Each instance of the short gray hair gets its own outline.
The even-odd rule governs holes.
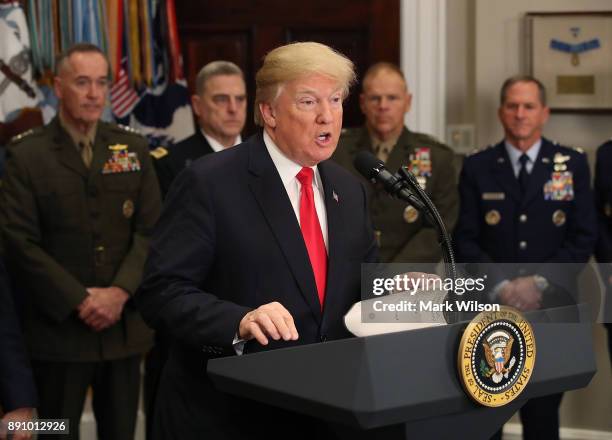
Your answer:
[[[223,60],[216,60],[207,64],[201,68],[196,77],[196,94],[201,96],[204,91],[206,83],[212,76],[227,75],[239,75],[244,81],[244,76],[242,70],[235,64],[231,62]]]
[[[528,75],[515,75],[505,80],[502,86],[500,93],[500,105],[504,105],[506,98],[507,93],[510,88],[515,84],[521,82],[528,83],[532,83],[536,85],[538,89],[539,99],[541,104],[545,107],[547,102],[546,91],[545,86],[536,78],[532,76]]]
[[[84,42],[80,42],[72,45],[58,55],[55,60],[55,75],[59,75],[60,72],[69,58],[76,53],[96,53],[102,56],[110,70],[110,64],[107,56],[104,51],[97,46],[93,44]]]

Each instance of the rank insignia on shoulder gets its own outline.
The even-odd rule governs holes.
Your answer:
[[[150,151],[150,155],[156,159],[160,159],[168,155],[169,153],[167,149],[163,147],[160,146]]]
[[[127,132],[140,135],[142,134],[136,129],[132,127],[119,124],[117,124],[117,127],[126,132]]]
[[[109,174],[140,171],[141,165],[136,152],[128,152],[127,147],[124,149],[114,150],[110,158],[105,163],[102,172],[104,174]]]
[[[30,129],[23,132],[14,136],[10,139],[9,143],[12,143],[17,142],[34,133],[34,129]]]

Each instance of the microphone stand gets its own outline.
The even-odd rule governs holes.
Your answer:
[[[415,193],[421,203],[421,207],[414,203],[412,199],[408,200],[401,196],[400,190],[395,194],[405,201],[412,204],[418,209],[425,208],[423,212],[430,223],[435,227],[438,234],[438,242],[442,249],[445,266],[445,273],[446,277],[451,279],[453,288],[454,288],[457,275],[457,271],[455,258],[451,242],[451,238],[437,209],[429,197],[417,181],[413,174],[408,171],[407,167],[401,166],[398,173],[404,186],[410,191]],[[458,318],[456,312],[444,312],[447,323],[452,323],[457,322]],[[447,299],[455,297],[454,291],[451,290]]]

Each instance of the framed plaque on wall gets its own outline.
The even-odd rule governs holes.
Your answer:
[[[612,112],[612,10],[611,12],[543,13],[530,13],[526,15],[527,49],[527,63],[530,74],[542,81],[547,90],[548,104],[552,111],[579,112]]]

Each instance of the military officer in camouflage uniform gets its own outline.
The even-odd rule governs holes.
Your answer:
[[[537,79],[527,76],[518,76],[507,79],[501,89],[498,114],[505,131],[505,139],[496,145],[465,158],[459,184],[461,207],[455,237],[455,249],[458,261],[481,267],[478,263],[487,263],[487,275],[493,275],[495,287],[488,293],[493,301],[527,311],[565,304],[573,299],[565,294],[576,295],[578,273],[592,254],[597,234],[597,228],[586,155],[582,152],[553,143],[542,136],[543,127],[549,116],[544,86]],[[529,400],[521,409],[524,439],[559,439],[559,423],[558,410],[562,397],[562,393]]]
[[[59,114],[50,124],[20,137],[9,146],[2,204],[4,211],[6,256],[18,286],[27,296],[24,313],[24,330],[39,394],[39,418],[68,418],[70,422],[70,438],[78,438],[80,419],[88,386],[93,387],[93,407],[100,439],[133,439],[140,383],[139,364],[143,353],[151,346],[152,336],[133,304],[132,295],[140,283],[150,235],[160,211],[160,193],[145,139],[128,129],[100,121],[108,89],[108,61],[98,47],[88,44],[76,44],[58,60],[54,89],[59,99]]]
[[[151,152],[155,159],[154,163],[164,197],[167,192],[173,180],[181,171],[195,160],[209,153],[217,152],[242,142],[241,134],[246,120],[246,87],[241,69],[235,64],[228,61],[218,60],[206,64],[199,72],[196,78],[196,93],[191,97],[193,110],[197,118],[199,127],[195,134],[168,149],[159,147]]]
[[[371,151],[382,160],[390,171],[395,172],[403,165],[407,165],[438,208],[448,230],[452,229],[455,223],[458,209],[458,197],[456,185],[456,175],[453,165],[453,153],[449,148],[428,135],[410,131],[404,125],[404,116],[410,109],[412,95],[410,94],[403,74],[397,66],[389,63],[379,63],[370,67],[364,76],[360,101],[361,108],[367,120],[364,127],[344,130],[333,159],[356,174],[353,164],[354,157],[361,151]],[[441,252],[435,231],[415,208],[388,196],[384,189],[368,185],[371,217],[380,247],[380,259],[385,262],[434,263],[441,259]]]

